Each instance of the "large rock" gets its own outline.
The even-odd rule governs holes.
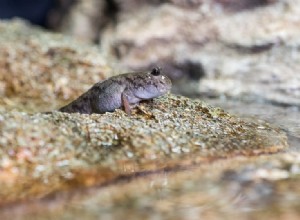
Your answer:
[[[212,2],[198,1],[191,7],[183,7],[182,1],[154,6],[142,7],[138,10],[124,11],[115,27],[108,29],[102,36],[102,45],[106,52],[119,61],[123,68],[134,69],[139,69],[159,64],[167,70],[175,80],[185,75],[195,79],[203,78],[194,92],[212,96],[225,96],[237,98],[266,100],[275,103],[286,105],[300,105],[300,79],[298,75],[300,54],[298,49],[300,36],[299,25],[300,0],[282,0],[280,1],[256,1],[251,7],[243,1],[249,10],[225,10],[217,6],[227,1],[221,1],[217,4]],[[252,7],[263,5],[265,7]]]
[[[284,133],[262,122],[248,122],[229,115],[218,108],[209,107],[204,103],[197,101],[192,101],[186,98],[170,95],[150,102],[142,104],[130,118],[122,110],[102,115],[84,115],[55,112],[51,114],[37,114],[31,115],[24,113],[12,112],[2,113],[0,120],[0,155],[1,177],[0,175],[2,203],[35,197],[40,197],[55,191],[82,186],[88,186],[107,182],[119,177],[144,172],[182,167],[189,165],[207,163],[219,159],[240,156],[252,156],[267,153],[275,153],[287,147],[286,137]]]

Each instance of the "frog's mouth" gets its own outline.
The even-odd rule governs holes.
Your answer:
[[[154,86],[150,85],[152,86],[148,86],[145,88],[137,90],[134,95],[138,98],[141,99],[150,99],[155,98],[164,94],[169,91],[169,89],[168,87],[164,87]]]
[[[136,94],[135,93],[135,97],[136,97],[142,100],[155,98],[156,97],[160,95],[156,93],[154,94],[155,93],[150,93],[146,91],[142,91],[144,92],[140,92]]]

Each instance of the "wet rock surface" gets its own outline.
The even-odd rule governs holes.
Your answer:
[[[117,218],[129,216],[133,219],[145,218],[150,219],[154,216],[158,218],[187,219],[193,219],[203,217],[211,219],[220,218],[233,218],[231,217],[250,219],[255,218],[274,219],[297,219],[299,215],[299,187],[300,167],[299,154],[282,154],[270,156],[261,156],[257,158],[247,158],[243,157],[231,158],[230,161],[221,160],[206,164],[181,172],[162,172],[140,177],[135,177],[133,181],[126,179],[110,186],[93,188],[78,191],[71,194],[63,193],[46,199],[30,202],[25,205],[10,206],[2,210],[1,217],[13,216],[9,213],[14,212],[14,217],[20,217],[24,220],[34,216],[40,219],[57,218],[73,218],[96,219],[100,217]]]

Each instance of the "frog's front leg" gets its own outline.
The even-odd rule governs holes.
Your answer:
[[[124,108],[125,112],[129,115],[131,115],[131,108],[128,97],[125,93],[126,92],[122,92],[121,96],[122,106],[124,106]]]
[[[127,88],[121,94],[121,104],[124,108],[125,112],[129,115],[131,115],[131,109],[137,105],[142,99],[136,96],[132,90]]]

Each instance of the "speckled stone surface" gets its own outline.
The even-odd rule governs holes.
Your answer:
[[[0,97],[0,109],[15,109],[17,108],[21,111],[33,112],[48,111],[56,108],[59,102],[64,102],[75,98],[89,88],[95,83],[111,75],[111,69],[106,60],[99,52],[98,48],[81,43],[63,35],[46,32],[41,29],[30,26],[24,22],[16,20],[12,22],[0,21]],[[30,98],[30,102],[25,100]]]
[[[15,112],[7,112],[2,114],[0,119],[1,135],[0,143],[1,157],[0,164],[2,168],[3,177],[0,179],[7,188],[2,192],[2,196],[8,200],[17,200],[20,196],[25,197],[35,196],[57,190],[73,184],[92,185],[105,182],[122,175],[129,175],[133,172],[143,172],[210,162],[215,160],[239,156],[252,156],[267,153],[274,153],[287,147],[286,138],[284,133],[263,122],[250,122],[231,116],[220,109],[211,107],[199,101],[193,101],[187,98],[168,95],[140,105],[130,117],[121,109],[113,113],[86,115],[77,113],[73,114],[54,112],[50,114],[31,114]],[[91,169],[100,169],[99,173],[87,180],[75,173],[83,169],[87,173]]]

